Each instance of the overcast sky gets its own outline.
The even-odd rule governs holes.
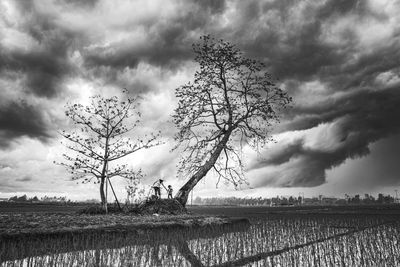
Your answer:
[[[72,128],[64,114],[66,102],[86,103],[90,95],[101,94],[105,96],[120,95],[123,88],[127,88],[130,94],[142,96],[143,123],[135,135],[161,129],[166,144],[125,159],[136,168],[141,167],[147,175],[142,183],[147,184],[162,176],[177,190],[185,181],[176,177],[176,167],[179,151],[172,152],[174,128],[171,117],[177,101],[174,95],[175,88],[191,80],[196,69],[190,45],[205,33],[237,44],[248,57],[259,59],[266,63],[269,72],[278,79],[281,86],[294,98],[293,108],[282,114],[282,122],[273,128],[274,143],[269,144],[259,155],[245,147],[246,175],[250,184],[237,191],[231,186],[217,185],[211,174],[195,188],[195,196],[270,196],[296,194],[341,196],[345,194],[386,192],[393,194],[400,181],[400,5],[397,0],[351,0],[309,1],[287,0],[245,1],[179,0],[175,1],[37,0],[2,0],[0,4],[0,197],[25,194],[32,195],[63,195],[73,199],[99,198],[96,185],[79,185],[71,181],[66,171],[52,162],[59,159],[64,149],[57,131]],[[125,182],[121,180],[114,180],[117,190],[122,199]]]

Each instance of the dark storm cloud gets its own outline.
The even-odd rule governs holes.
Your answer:
[[[287,162],[292,158],[304,153],[303,144],[303,139],[297,139],[292,142],[287,144],[283,144],[277,148],[273,150],[268,150],[268,154],[263,156],[264,157],[256,162],[254,162],[250,165],[248,170],[256,169],[271,165],[280,165]]]
[[[359,50],[358,43],[358,38],[355,33],[351,31],[353,25],[348,25],[349,29],[346,34],[343,33],[341,37],[342,41],[334,44],[323,41],[327,28],[343,16],[350,14],[357,17],[357,22],[378,19],[384,21],[389,18],[369,10],[365,1],[338,1],[332,0],[319,7],[314,7],[308,3],[302,14],[304,18],[296,23],[292,21],[295,5],[305,2],[297,1],[274,1],[266,3],[251,1],[241,2],[237,7],[243,10],[238,17],[237,28],[233,29],[231,38],[233,42],[237,42],[251,57],[262,59],[266,62],[272,74],[282,80],[294,79],[301,81],[308,81],[316,78],[328,82],[333,90],[343,90],[360,85],[377,73],[388,70],[400,64],[399,44],[395,38],[400,36],[400,32],[396,32],[394,37],[392,42],[386,43],[368,53]],[[276,19],[265,21],[262,15],[268,14],[275,15]],[[361,54],[358,59],[354,61],[354,54]]]
[[[257,163],[251,167],[253,170],[267,166],[276,165],[281,165],[282,169],[279,171],[275,171],[267,175],[266,179],[258,182],[258,186],[269,185],[287,187],[311,187],[320,185],[325,183],[326,171],[341,164],[347,159],[361,157],[367,155],[369,152],[367,139],[361,139],[349,141],[333,151],[326,151],[318,149],[313,149],[305,147],[302,140],[299,140],[293,143],[287,145],[283,145],[284,150],[275,154],[269,155],[267,159]],[[282,171],[286,171],[286,177],[282,178]],[[271,176],[278,177],[271,182]],[[294,160],[290,164],[289,160]],[[282,164],[289,163],[286,165]]]
[[[24,82],[26,91],[40,97],[54,97],[61,89],[61,84],[65,76],[71,73],[72,69],[68,59],[68,53],[70,46],[74,43],[75,33],[62,29],[55,24],[54,18],[49,16],[38,13],[32,1],[17,1],[18,6],[22,16],[20,25],[17,30],[30,36],[37,44],[33,49],[27,50],[16,50],[0,47],[0,71],[3,75],[7,75],[11,72],[17,73]]]
[[[330,139],[321,141],[326,143],[333,142],[328,149],[323,146],[307,146],[306,135],[287,144],[283,143],[273,151],[267,151],[264,160],[251,162],[248,171],[270,166],[280,166],[287,169],[287,164],[296,166],[296,172],[292,173],[290,179],[276,180],[265,179],[260,185],[273,184],[279,186],[316,186],[325,183],[325,171],[340,165],[347,159],[365,156],[369,153],[369,145],[374,142],[400,132],[400,87],[374,91],[370,90],[361,90],[335,100],[329,100],[309,107],[295,108],[291,111],[293,118],[290,123],[286,125],[288,131],[314,128],[323,123],[333,123],[334,127],[329,129]],[[300,118],[294,114],[301,114]]]
[[[87,68],[95,69],[94,73],[106,75],[111,82],[116,82],[115,77],[118,71],[125,68],[136,68],[139,63],[143,61],[162,68],[174,69],[180,66],[183,61],[194,59],[190,44],[198,41],[197,36],[206,33],[210,33],[217,38],[225,38],[237,44],[250,56],[264,60],[267,64],[272,74],[282,80],[292,79],[304,81],[313,79],[317,77],[330,83],[333,88],[343,90],[358,83],[369,74],[365,69],[369,57],[375,57],[378,53],[397,54],[396,45],[385,47],[372,55],[364,55],[348,67],[347,63],[353,54],[357,38],[354,34],[349,33],[345,42],[335,45],[324,42],[320,39],[324,32],[324,25],[332,24],[334,20],[350,13],[355,14],[361,18],[378,16],[369,10],[364,2],[355,0],[345,1],[328,1],[323,5],[315,7],[309,3],[303,12],[304,20],[297,23],[292,21],[293,11],[302,1],[269,1],[265,3],[258,1],[235,2],[237,15],[232,21],[222,28],[211,24],[211,17],[219,19],[226,15],[227,5],[225,1],[200,1],[186,2],[182,12],[162,23],[156,20],[137,25],[145,28],[145,42],[139,44],[133,40],[125,40],[114,42],[107,46],[88,49],[83,52]],[[400,57],[392,57],[389,63],[380,66],[379,70],[389,69],[394,64],[398,63]],[[274,14],[277,18],[266,22],[262,16],[269,13]],[[377,70],[376,64],[372,64],[368,69]],[[298,25],[296,29],[292,29],[293,24]]]
[[[60,84],[65,74],[69,72],[69,67],[64,57],[65,55],[65,49],[63,52],[63,48],[66,43],[59,39],[58,42],[50,44],[50,46],[45,51],[31,52],[19,52],[2,53],[1,57],[0,70],[12,71],[26,75],[25,89],[30,93],[42,97],[54,97],[60,89]]]
[[[353,13],[360,13],[364,14],[368,12],[368,9],[366,9],[366,1],[354,0],[331,0],[326,2],[326,4],[319,9],[317,15],[317,19],[325,19],[334,16],[342,16],[346,14]]]
[[[184,60],[191,56],[190,43],[186,44],[182,43],[183,35],[186,32],[180,27],[184,25],[178,25],[176,26],[170,26],[157,36],[150,37],[147,43],[137,46],[131,43],[126,43],[114,44],[110,47],[102,48],[97,48],[85,53],[84,54],[86,63],[89,68],[94,67],[105,66],[110,67],[114,70],[124,69],[125,67],[136,68],[139,63],[143,61],[157,66],[168,67],[176,67]]]
[[[358,129],[363,130],[369,128],[384,132],[397,131],[399,126],[399,120],[400,112],[398,112],[400,107],[400,87],[394,87],[392,88],[377,90],[359,90],[345,95],[341,97],[332,97],[326,100],[316,103],[312,103],[307,106],[296,106],[289,110],[286,115],[288,121],[282,125],[281,131],[290,131],[307,129],[312,128],[322,123],[331,122],[342,117],[351,122],[340,126],[353,127],[355,131]],[[343,129],[344,133],[348,130]]]
[[[224,0],[192,0],[192,2],[199,6],[203,9],[205,9],[212,14],[222,13],[225,10],[226,6],[226,1]]]
[[[291,29],[291,10],[298,1],[275,1],[263,4],[259,2],[251,1],[253,2],[244,2],[240,4],[239,8],[243,8],[239,29],[235,29],[232,39],[240,41],[243,48],[250,56],[263,59],[267,64],[273,74],[281,79],[311,79],[321,68],[332,66],[342,61],[344,56],[334,47],[323,43],[319,40],[321,34],[323,21],[329,17],[325,15],[324,18],[316,18],[317,11],[309,10],[310,14],[309,21],[299,21],[298,29]],[[277,13],[276,19],[266,22],[262,22],[262,15],[268,12],[272,14]],[[252,35],[250,41],[247,37],[247,33],[252,32],[254,28],[258,28],[257,32]],[[334,12],[333,8],[330,12]]]
[[[249,170],[259,170],[269,166],[269,173],[261,180],[257,182],[257,186],[273,185],[280,186],[316,186],[324,183],[326,171],[342,164],[349,158],[362,157],[369,153],[368,145],[400,131],[400,88],[384,88],[385,85],[377,84],[377,77],[383,73],[392,72],[396,76],[399,72],[400,60],[399,43],[400,31],[396,30],[384,41],[372,44],[366,48],[356,26],[348,23],[359,24],[368,21],[388,22],[390,17],[371,9],[365,1],[338,1],[332,0],[320,5],[311,2],[291,1],[273,1],[266,3],[255,1],[238,2],[237,8],[241,10],[235,22],[236,28],[232,28],[230,38],[238,43],[249,56],[262,59],[266,62],[270,72],[284,82],[288,90],[294,98],[294,108],[287,111],[283,124],[278,126],[278,132],[304,130],[310,130],[318,125],[332,123],[335,127],[329,131],[333,136],[335,145],[330,149],[306,146],[306,135],[288,143],[279,143],[275,150],[266,151],[263,160],[250,162]],[[306,103],[296,103],[297,97],[306,98],[304,94],[312,94],[314,92],[300,89],[307,81],[320,81],[326,95],[310,96],[310,101],[302,100]],[[346,21],[348,30],[334,36],[335,42],[326,41],[327,29],[348,15],[354,20]],[[347,91],[340,97],[328,95],[339,91]],[[306,5],[303,11],[299,6],[300,2]],[[268,21],[264,14],[270,14],[267,18],[276,17]]]
[[[156,19],[150,22],[143,23],[141,26],[145,28],[145,32],[148,36],[144,36],[146,40],[144,43],[138,44],[133,40],[125,40],[118,42],[111,43],[111,45],[106,47],[100,47],[83,52],[86,64],[90,68],[95,68],[101,66],[111,67],[111,70],[115,70],[124,69],[125,67],[134,68],[141,62],[146,62],[156,66],[172,69],[179,67],[182,62],[193,58],[191,43],[199,41],[190,36],[194,32],[199,32],[199,34],[204,34],[204,29],[207,28],[212,16],[219,16],[224,10],[226,6],[225,1],[202,1],[196,0],[184,2],[183,11],[166,21],[162,22]]]
[[[42,112],[35,107],[30,105],[23,101],[18,102],[10,102],[5,105],[0,106],[0,148],[6,148],[11,145],[11,142],[15,139],[22,136],[26,136],[39,139],[44,141],[51,137],[47,130],[48,126],[43,116]]]
[[[393,42],[385,45],[380,49],[364,56],[352,64],[348,64],[341,69],[341,72],[332,77],[328,77],[331,85],[336,84],[336,87],[340,87],[344,89],[349,89],[361,86],[367,86],[372,84],[377,75],[386,71],[399,69],[400,63],[400,57],[399,42]]]
[[[365,169],[363,174],[366,175],[360,177],[361,183],[376,183],[376,178],[379,177],[380,179],[378,180],[379,184],[384,185],[399,185],[400,183],[399,175],[400,171],[400,165],[398,161],[400,157],[400,135],[397,135],[390,138],[384,140],[376,147],[371,155],[371,161],[376,168],[372,169],[370,165]],[[365,176],[371,176],[370,181],[365,181]]]

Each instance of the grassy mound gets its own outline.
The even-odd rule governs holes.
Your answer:
[[[91,205],[93,206],[88,206],[81,209],[76,212],[79,214],[87,214],[91,215],[100,214],[106,214],[106,212],[104,208],[99,205]],[[120,213],[122,212],[118,207],[113,205],[110,205],[106,208],[108,209],[108,213]]]
[[[115,205],[108,205],[108,213],[119,213],[143,215],[150,215],[154,214],[165,215],[173,215],[186,214],[187,210],[175,199],[150,199],[138,205],[134,205],[124,206],[119,209],[119,207]],[[91,215],[102,214],[106,214],[105,210],[99,205],[92,205],[84,208],[78,211],[78,214],[87,214]]]
[[[186,208],[179,203],[176,199],[151,199],[146,201],[139,205],[139,212],[142,214],[165,214],[174,215],[183,214],[187,213],[187,212]]]

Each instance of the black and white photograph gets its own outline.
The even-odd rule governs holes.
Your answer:
[[[0,266],[302,266],[400,266],[400,2],[395,0],[16,0],[0,0]]]

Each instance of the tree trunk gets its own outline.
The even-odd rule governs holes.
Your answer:
[[[186,205],[188,198],[190,192],[203,177],[205,177],[208,172],[215,164],[221,153],[225,147],[229,139],[232,130],[228,130],[230,131],[226,132],[222,139],[218,144],[217,147],[205,164],[201,166],[197,172],[180,188],[175,197],[176,201],[177,200],[184,206]]]
[[[101,201],[101,205],[104,210],[107,210],[107,204],[105,195],[104,190],[104,181],[105,181],[104,177],[101,177],[100,186],[100,191]]]
[[[104,158],[101,176],[100,193],[101,199],[101,203],[103,210],[104,208],[105,213],[108,213],[107,196],[105,196],[104,191],[104,183],[108,184],[107,183],[108,177],[108,154],[109,138],[108,134],[109,132],[109,128],[108,130],[109,125],[109,121],[107,119],[107,136],[105,142],[105,147]]]

